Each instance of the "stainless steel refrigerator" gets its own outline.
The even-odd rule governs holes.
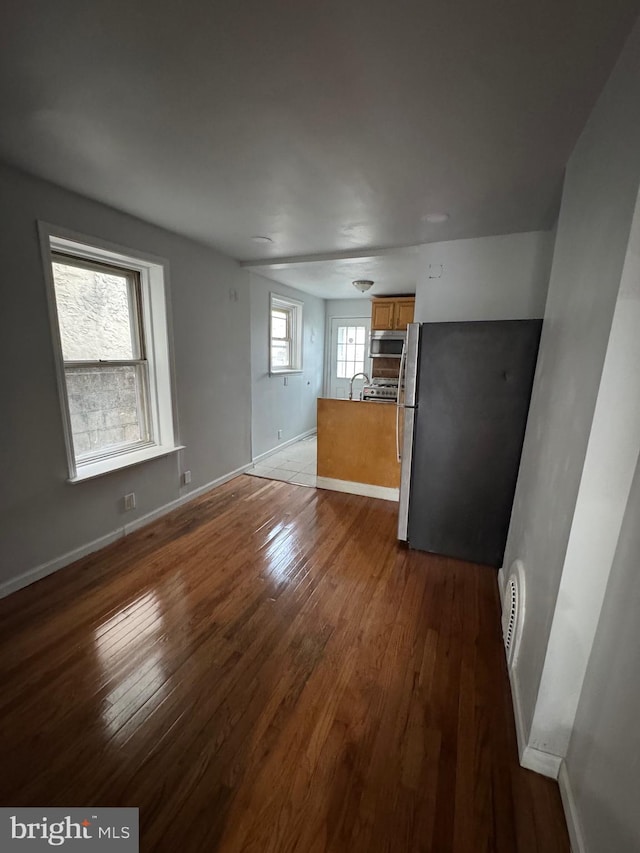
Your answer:
[[[529,406],[541,330],[542,320],[517,320],[410,324],[401,361],[397,413],[397,442],[401,473],[398,537],[413,548],[498,567],[502,565]]]

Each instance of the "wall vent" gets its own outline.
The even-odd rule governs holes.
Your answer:
[[[524,567],[518,559],[513,565],[505,586],[503,602],[502,628],[506,655],[509,668],[513,668],[516,663],[524,619],[524,590],[525,580]]]

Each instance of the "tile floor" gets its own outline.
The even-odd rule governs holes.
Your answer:
[[[270,479],[281,480],[305,486],[316,487],[317,459],[317,437],[314,435],[286,447],[256,464],[246,472],[251,475]]]

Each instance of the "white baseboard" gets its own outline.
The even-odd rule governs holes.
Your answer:
[[[519,689],[516,675],[513,671],[509,671],[509,677],[512,699],[519,757],[520,763],[527,747],[527,736],[522,708],[519,695]]]
[[[522,767],[533,771],[552,779],[557,780],[562,762],[562,757],[542,751],[526,745],[520,756],[520,763]]]
[[[3,598],[49,575],[81,558],[105,547],[125,535],[123,529],[117,529],[60,556],[26,571],[19,575],[0,584],[0,598]]]
[[[505,578],[504,567],[501,567],[498,572],[498,583],[500,595],[501,607],[504,599],[505,587],[505,582],[506,584]]]
[[[256,464],[280,451],[285,448],[317,433],[317,429],[313,428],[277,445],[273,448],[254,457],[253,458],[253,464]]]
[[[139,518],[120,527],[92,541],[23,573],[0,584],[0,599],[5,597],[110,544],[115,541],[128,535],[184,504],[243,473],[251,467],[249,463],[210,482],[203,486],[197,488]]]
[[[510,669],[509,676],[518,746],[519,760],[522,767],[536,772],[553,779],[557,779],[562,761],[562,757],[531,747],[528,743],[528,737],[525,726],[516,671]]]
[[[520,695],[517,669],[509,668],[508,672],[512,699],[520,765],[525,768],[557,780],[562,761],[562,757],[531,747],[528,743],[528,734],[526,729]],[[505,578],[503,568],[498,571],[498,579],[501,607],[503,607]]]
[[[124,525],[124,535],[128,535],[150,523],[186,503],[244,473],[252,467],[252,463],[248,463],[218,478],[183,495],[176,499],[129,523]]]
[[[399,489],[337,479],[317,476],[317,487],[330,490],[399,502]]]
[[[584,836],[570,782],[566,761],[562,760],[558,777],[558,782],[566,820],[570,841],[572,853],[587,853],[587,848],[584,840]]]

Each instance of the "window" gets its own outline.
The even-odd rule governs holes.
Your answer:
[[[339,325],[337,339],[337,357],[336,362],[337,378],[350,378],[357,373],[363,372],[365,363],[366,326],[347,326]]]
[[[70,481],[82,480],[177,450],[174,438],[169,349],[167,332],[164,265],[155,260],[140,259],[123,250],[69,238],[41,224],[41,229],[69,464]]]
[[[270,301],[270,373],[299,372],[302,368],[302,303],[286,298],[271,294]]]
[[[52,268],[73,444],[77,464],[99,459],[106,455],[149,444],[151,440],[148,421],[149,401],[148,368],[140,319],[140,281],[136,272],[86,261],[73,256],[54,253],[52,257]]]

